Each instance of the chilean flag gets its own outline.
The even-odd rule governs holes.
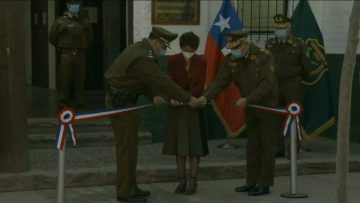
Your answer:
[[[207,39],[205,51],[205,55],[207,62],[206,86],[208,86],[214,80],[219,69],[219,66],[224,57],[232,51],[226,48],[227,41],[225,37],[225,33],[230,31],[242,29],[243,25],[238,16],[230,0],[223,0],[222,5],[210,29]],[[240,92],[233,82],[221,94],[214,98],[212,103],[215,111],[229,135],[229,136],[234,137],[244,130],[245,126],[245,118],[244,109],[235,107],[235,103],[240,97]]]

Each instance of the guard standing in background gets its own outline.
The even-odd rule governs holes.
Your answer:
[[[266,43],[266,49],[270,50],[274,57],[274,61],[275,73],[277,80],[279,90],[278,101],[280,106],[287,106],[291,101],[295,101],[301,104],[303,103],[304,91],[304,86],[301,81],[304,80],[310,75],[311,69],[311,61],[307,58],[303,43],[291,35],[291,19],[283,15],[278,14],[274,16],[274,22],[273,27],[275,30],[276,37],[269,39]],[[285,148],[285,141],[281,125],[279,126],[279,130],[277,134],[277,143],[276,141],[277,149],[276,156],[281,157],[285,156],[285,149],[288,150],[288,147]],[[284,116],[281,116],[280,120],[284,120]],[[299,151],[300,146],[298,145],[298,151]],[[282,125],[283,122],[278,123]],[[300,143],[298,139],[298,144]],[[286,151],[287,155],[288,151]]]
[[[92,27],[84,12],[81,8],[81,1],[77,0],[68,0],[66,5],[69,11],[65,11],[64,15],[54,22],[49,33],[49,41],[61,54],[60,59],[60,63],[57,69],[56,75],[57,79],[57,86],[58,106],[61,108],[70,106],[77,110],[84,105],[84,91],[86,71],[86,51],[91,45],[93,38],[93,34]],[[74,89],[74,97],[75,102],[71,102],[70,97],[70,88],[73,83]]]
[[[164,55],[167,48],[170,48],[170,42],[177,38],[178,35],[160,27],[153,27],[149,37],[144,39],[129,46],[118,56],[105,73],[105,78],[110,86],[106,96],[106,105],[108,108],[121,107],[126,107],[127,105],[136,104],[139,95],[144,95],[156,104],[160,104],[166,102],[163,98],[159,96],[160,94],[181,102],[188,104],[193,107],[198,106],[200,101],[192,96],[174,83],[166,74],[162,72],[158,63],[155,58],[155,55]],[[121,202],[146,202],[146,196],[150,195],[150,191],[143,191],[137,187],[136,176],[136,171],[138,148],[138,133],[139,115],[137,111],[131,111],[111,117],[111,122],[116,138],[117,176],[116,186],[117,200]]]

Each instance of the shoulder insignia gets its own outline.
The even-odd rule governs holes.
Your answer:
[[[238,65],[238,63],[234,62],[229,62],[228,65],[232,67],[234,67]]]
[[[250,57],[251,60],[256,60],[257,58],[255,54],[251,54]]]
[[[148,52],[148,56],[147,54],[148,58],[152,58],[153,60],[154,56],[153,52],[154,51],[150,50]]]
[[[266,49],[260,49],[262,53],[266,54],[266,55],[270,53],[270,51]]]

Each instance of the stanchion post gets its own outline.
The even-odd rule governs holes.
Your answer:
[[[290,193],[283,193],[282,192],[281,197],[290,198],[307,198],[308,196],[307,194],[301,193],[297,193],[297,128],[296,130],[297,126],[295,119],[294,119],[291,125],[291,130],[290,141],[291,145],[290,154],[290,165],[291,169],[290,180]]]
[[[64,203],[64,196],[65,178],[65,155],[66,143],[66,139],[64,142],[63,149],[61,150],[59,150],[59,167],[58,182],[58,186],[57,191],[58,189],[57,203]]]

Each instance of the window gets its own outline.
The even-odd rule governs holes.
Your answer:
[[[252,34],[262,34],[260,33],[266,34],[271,33],[273,30],[272,26],[273,22],[273,16],[277,14],[282,14],[286,15],[286,9],[288,6],[288,0],[235,0],[235,5],[237,5],[237,12],[239,15],[240,19],[243,23],[245,28],[249,30]]]

